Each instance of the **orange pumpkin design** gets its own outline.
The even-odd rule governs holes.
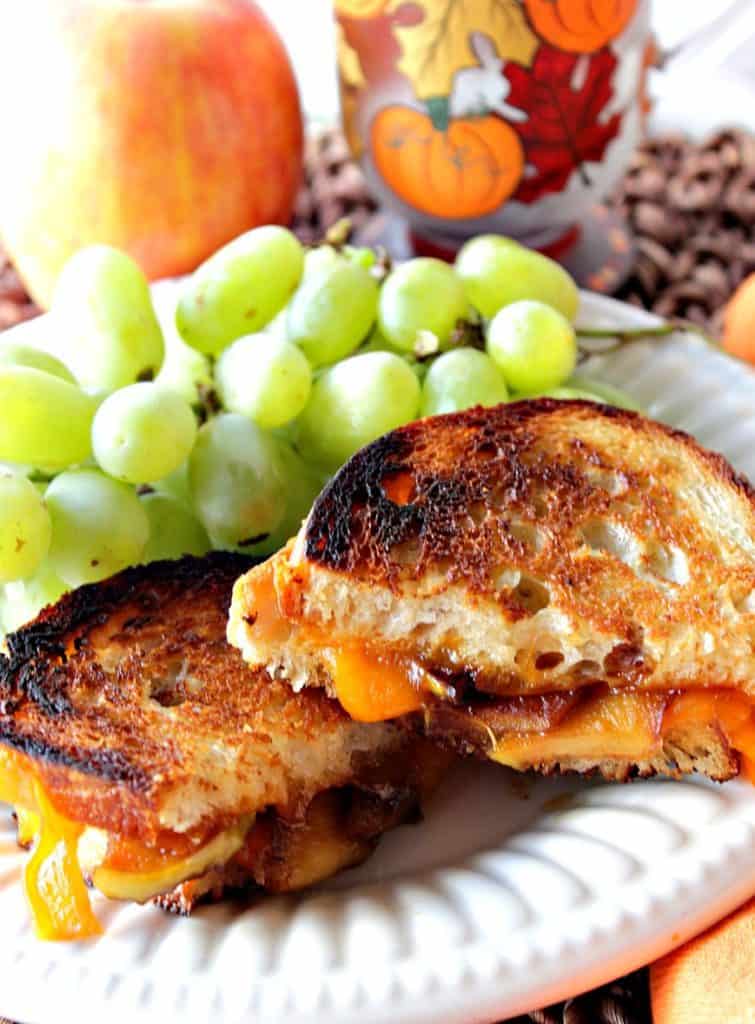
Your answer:
[[[549,43],[562,50],[574,53],[594,53],[622,33],[636,11],[638,0],[525,0],[525,9],[535,32]]]
[[[497,209],[513,193],[521,178],[524,166],[524,152],[517,133],[502,119],[493,115],[452,119],[443,127],[437,127],[427,114],[404,106],[390,106],[380,111],[373,121],[371,131],[372,153],[378,171],[390,188],[408,205],[427,214],[450,219],[462,219],[483,216]]]

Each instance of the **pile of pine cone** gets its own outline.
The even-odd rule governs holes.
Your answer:
[[[755,137],[741,130],[720,131],[701,144],[694,144],[683,137],[671,135],[648,140],[639,147],[613,201],[624,212],[635,235],[637,254],[633,271],[616,296],[666,317],[682,317],[708,328],[715,334],[719,333],[722,307],[743,279],[755,270]]]

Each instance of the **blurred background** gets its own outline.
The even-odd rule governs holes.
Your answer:
[[[651,9],[652,27],[666,63],[651,75],[651,94],[656,101],[649,125],[650,132],[677,130],[699,137],[724,124],[736,124],[755,132],[755,4],[750,0],[720,0],[716,3],[681,0],[654,0]],[[281,32],[294,62],[306,114],[312,123],[327,125],[335,123],[338,114],[334,33],[330,0],[259,0],[262,7]]]
[[[720,337],[724,306],[740,283],[755,269],[755,44],[755,4],[750,0],[690,4],[687,0],[654,0],[649,10],[657,54],[647,80],[649,107],[644,144],[622,153],[608,205],[609,214],[624,235],[617,253],[606,252],[605,271],[581,272],[579,260],[566,266],[585,284],[666,315],[692,320]],[[340,124],[335,31],[331,0],[258,0],[280,34],[293,62],[305,118],[305,176],[294,214],[294,228],[305,243],[318,240],[332,223],[346,215],[367,243],[385,242],[399,255],[407,240],[392,233],[379,202],[376,178],[367,179],[345,141]],[[0,261],[0,327],[8,326],[37,313],[12,264]],[[582,248],[591,253],[612,236],[605,228],[588,233]],[[472,221],[474,230],[497,230],[512,234],[510,224],[489,224]]]

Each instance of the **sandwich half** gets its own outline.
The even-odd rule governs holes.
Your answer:
[[[188,913],[199,900],[250,886],[277,893],[297,890],[367,858],[382,832],[416,816],[421,798],[437,784],[449,759],[392,722],[371,726],[355,722],[321,690],[297,694],[284,682],[248,668],[225,636],[232,584],[252,563],[241,556],[218,554],[140,567],[71,593],[7,640],[8,654],[0,667],[0,798],[17,809],[22,840],[34,844],[24,878],[38,934],[45,938],[81,938],[99,931],[84,880],[109,897],[144,902],[154,898],[166,908]]]
[[[688,436],[632,413],[590,403],[536,400],[427,419],[396,430],[357,453],[324,489],[295,541],[271,560],[251,570],[235,586],[228,635],[247,661],[296,687],[319,687],[338,700],[355,720],[378,722],[403,717],[444,743],[522,770],[599,772],[609,779],[698,771],[721,781],[752,767],[755,751],[755,500],[750,486],[719,456],[704,450]]]

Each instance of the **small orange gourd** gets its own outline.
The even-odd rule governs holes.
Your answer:
[[[638,0],[525,0],[526,13],[535,32],[553,46],[568,52],[589,54],[599,50],[623,31],[636,11]]]
[[[755,365],[755,273],[751,273],[738,287],[725,308],[722,340],[724,349],[731,354]]]
[[[517,133],[504,121],[496,115],[433,120],[429,114],[399,105],[383,108],[374,119],[371,129],[371,147],[376,168],[387,185],[409,206],[431,215],[448,219],[467,219],[485,215],[497,209],[515,190],[522,176],[524,165],[523,148]]]

